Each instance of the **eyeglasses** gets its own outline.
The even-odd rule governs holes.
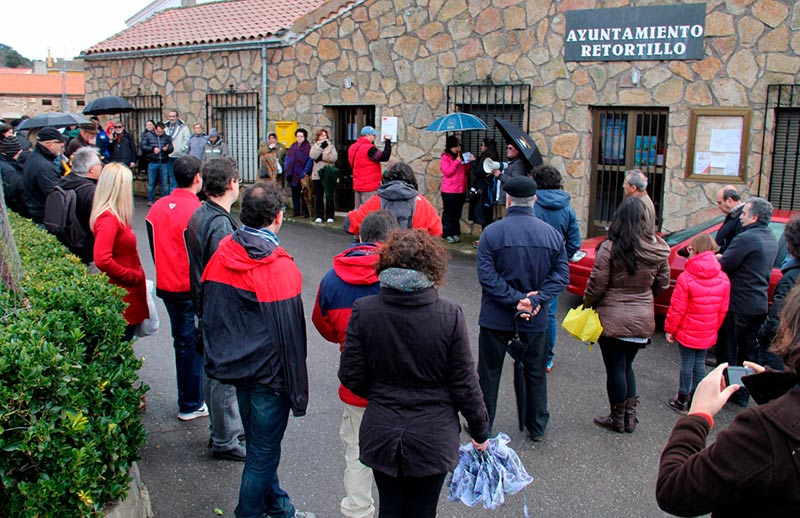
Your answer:
[[[114,128],[119,129],[123,128],[123,126],[121,125],[115,125]]]
[[[505,149],[509,150],[513,150],[516,149],[512,146],[510,145]]]

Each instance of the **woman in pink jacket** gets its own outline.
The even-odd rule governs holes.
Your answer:
[[[718,248],[712,237],[706,233],[693,237],[688,248],[689,256],[684,272],[678,277],[664,326],[667,341],[671,343],[678,340],[681,362],[678,394],[668,401],[668,406],[677,413],[686,414],[689,408],[690,396],[705,375],[705,361],[706,351],[716,343],[718,330],[722,323],[729,306],[730,282],[715,255]]]
[[[443,203],[442,222],[443,231],[442,236],[449,243],[457,243],[461,241],[460,221],[466,196],[467,186],[467,163],[475,159],[471,157],[466,162],[463,158],[459,140],[454,134],[447,137],[445,150],[441,156],[440,167],[442,174],[441,190]]]

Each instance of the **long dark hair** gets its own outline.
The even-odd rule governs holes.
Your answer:
[[[645,205],[639,198],[627,197],[617,209],[608,230],[608,239],[612,241],[611,254],[611,268],[625,268],[629,275],[634,275],[637,268],[637,257],[641,254],[641,241],[653,237],[652,225],[648,224]]]
[[[780,322],[772,343],[771,351],[779,355],[783,358],[785,364],[788,368],[796,373],[800,372],[800,285],[796,285],[790,292],[786,299],[780,314]]]
[[[458,147],[460,144],[458,137],[454,135],[449,135],[451,136],[447,136],[446,141],[444,153],[448,154],[454,159],[459,156],[451,151],[453,147]]]
[[[482,142],[488,149],[480,155],[480,162],[482,163],[485,158],[490,158],[494,161],[499,161],[499,154],[497,150],[497,146],[495,140],[487,137],[482,140]]]

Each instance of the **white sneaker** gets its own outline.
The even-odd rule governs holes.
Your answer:
[[[202,417],[208,417],[209,413],[207,405],[205,403],[198,409],[192,412],[186,413],[178,413],[178,419],[183,421],[187,421]]]
[[[315,221],[315,223],[319,224],[322,223],[323,220],[320,218],[316,218]]]
[[[332,218],[328,218],[327,221],[327,223],[334,223],[334,219]]]

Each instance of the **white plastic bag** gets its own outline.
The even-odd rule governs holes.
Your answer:
[[[152,280],[146,279],[146,285],[147,301],[149,313],[149,317],[137,325],[135,332],[135,336],[142,337],[153,335],[157,333],[159,329],[159,320],[158,313],[153,294],[154,290],[154,284]]]

